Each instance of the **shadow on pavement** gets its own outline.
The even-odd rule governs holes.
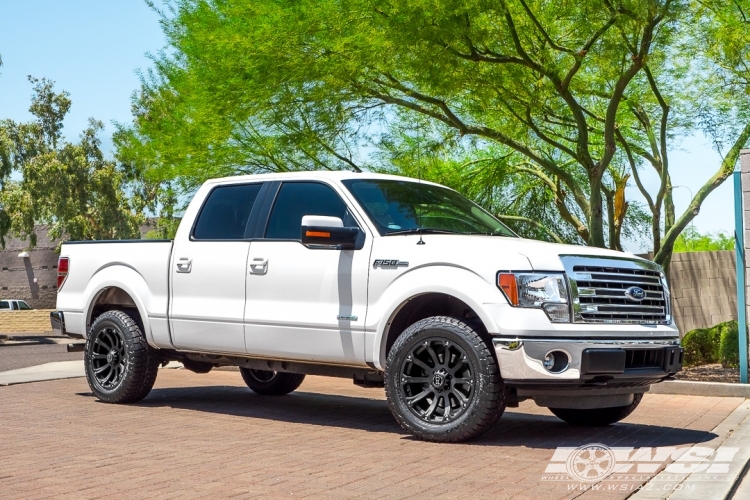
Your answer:
[[[299,391],[286,396],[260,396],[243,387],[223,386],[162,388],[152,390],[148,397],[136,405],[142,407],[169,407],[210,413],[331,427],[336,427],[374,432],[388,432],[398,434],[407,439],[413,439],[399,427],[391,414],[386,401],[360,397],[314,393]],[[623,423],[597,428],[576,427],[565,423],[550,415],[539,415],[517,411],[507,411],[489,432],[469,444],[479,446],[518,446],[534,448],[551,449],[562,446],[575,447],[590,443],[601,443],[609,446],[633,447],[682,446],[707,441],[717,436],[713,432],[653,425]],[[80,396],[92,396],[89,392]]]

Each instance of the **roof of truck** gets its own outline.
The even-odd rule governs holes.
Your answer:
[[[296,172],[290,172],[248,175],[227,177],[207,180],[205,184],[212,184],[231,183],[239,181],[256,180],[276,180],[299,179],[324,179],[340,181],[351,179],[379,179],[418,182],[418,179],[404,176],[366,172],[342,171],[298,171]],[[431,182],[422,180],[427,184],[436,184]]]

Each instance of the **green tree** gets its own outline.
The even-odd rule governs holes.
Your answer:
[[[155,59],[155,70],[143,77],[143,88],[134,101],[135,125],[121,128],[116,141],[122,158],[147,164],[145,176],[152,183],[174,181],[187,191],[208,177],[236,173],[315,168],[383,168],[383,160],[406,174],[425,166],[422,159],[393,153],[416,137],[457,146],[450,153],[443,147],[415,148],[434,157],[428,174],[449,177],[465,192],[498,211],[510,210],[527,231],[552,238],[620,249],[623,232],[639,232],[650,222],[658,263],[667,264],[676,238],[697,211],[694,206],[678,217],[674,213],[666,154],[669,141],[676,135],[699,129],[730,140],[725,162],[693,200],[698,205],[726,178],[750,132],[749,122],[736,104],[736,88],[728,89],[720,82],[729,75],[741,86],[739,67],[726,52],[735,42],[746,48],[749,44],[731,18],[733,4],[710,0],[699,3],[686,0],[594,0],[550,2],[539,0],[413,0],[402,2],[363,0],[315,0],[260,2],[217,0],[173,0],[161,20],[171,47]],[[654,167],[662,181],[655,194],[644,190],[639,171],[647,165]],[[645,209],[625,199],[625,187],[631,178],[640,186],[648,203]],[[711,124],[737,118],[735,130],[719,130]],[[407,127],[421,125],[425,119],[432,124],[426,134]]]
[[[62,135],[63,121],[72,104],[67,92],[55,93],[53,81],[30,78],[34,92],[29,110],[35,118],[28,123],[17,123],[8,119],[0,121],[0,244],[5,245],[4,238],[10,233],[30,240],[30,247],[36,244],[35,224],[49,224],[51,237],[76,240],[137,238],[142,217],[133,210],[125,191],[124,174],[113,161],[105,158],[97,135],[104,128],[102,123],[92,119],[77,143],[66,142]],[[10,178],[13,173],[20,173],[20,181]]]
[[[722,232],[702,234],[692,227],[687,227],[677,238],[674,245],[674,253],[685,252],[713,251],[726,250],[735,250],[735,240],[733,236]]]

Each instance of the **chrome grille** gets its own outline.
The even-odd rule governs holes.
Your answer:
[[[671,323],[669,292],[665,284],[661,270],[656,264],[646,261],[619,259],[605,259],[567,256],[562,257],[571,286],[574,314],[574,321],[593,323],[623,323],[648,324]],[[628,293],[640,292],[636,289],[642,289],[643,298],[632,297]]]

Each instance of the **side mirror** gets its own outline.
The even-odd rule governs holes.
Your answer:
[[[301,242],[307,246],[313,246],[343,249],[354,249],[360,230],[355,227],[344,227],[342,219],[337,217],[318,216],[314,215],[303,216],[301,224]]]

